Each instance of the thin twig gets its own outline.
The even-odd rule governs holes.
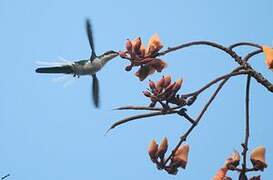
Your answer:
[[[248,54],[247,54],[243,60],[246,61],[247,61],[254,56],[263,52],[262,50],[256,50],[252,52]]]
[[[123,107],[119,107],[112,110],[142,110],[157,111],[163,111],[164,109],[162,107],[158,108],[154,107],[140,106],[121,106]],[[181,106],[173,106],[175,107],[171,107],[167,110],[173,110],[181,108]]]
[[[142,114],[131,116],[116,122],[117,123],[115,123],[105,132],[107,133],[111,130],[120,125],[128,122],[131,121],[144,118],[156,116],[163,115],[178,113],[180,111],[173,110],[169,110],[171,111],[162,112],[164,111],[158,112],[154,112]]]
[[[182,97],[187,97],[197,95],[201,93],[205,90],[209,88],[209,87],[222,80],[225,79],[235,76],[241,75],[243,74],[247,74],[251,72],[249,70],[245,71],[237,72],[238,70],[242,69],[242,67],[238,67],[240,68],[237,68],[230,73],[226,74],[215,79],[208,83],[204,86],[198,90],[194,92],[186,94],[183,94]]]
[[[236,47],[243,46],[250,46],[255,47],[261,49],[263,48],[259,45],[255,43],[247,42],[238,42],[240,43],[231,44],[233,45],[229,46],[229,49],[232,49]]]
[[[229,168],[229,170],[233,171],[242,172],[242,171],[246,172],[259,171],[259,169],[255,167],[251,168],[245,168],[245,170],[241,169],[243,168],[233,167],[235,168]]]
[[[243,156],[242,171],[245,172],[246,168],[246,159],[248,148],[249,132],[249,102],[250,86],[251,77],[249,74],[247,77],[246,89],[245,106],[246,104],[245,108],[246,106],[245,115],[246,118],[245,123],[245,140],[243,144],[242,143],[243,150],[242,154]]]

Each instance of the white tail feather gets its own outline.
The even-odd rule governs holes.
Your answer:
[[[38,65],[45,66],[58,66],[69,65],[73,64],[73,61],[71,61],[67,60],[62,57],[58,56],[60,57],[58,57],[60,61],[58,62],[50,62],[40,61],[36,61],[37,66]]]

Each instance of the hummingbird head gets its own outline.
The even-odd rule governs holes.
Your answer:
[[[102,53],[102,58],[108,61],[109,60],[110,60],[116,57],[116,55],[117,57],[119,53],[112,50],[110,50],[108,51],[103,54]]]

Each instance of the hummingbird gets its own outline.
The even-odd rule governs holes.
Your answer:
[[[93,102],[96,108],[98,108],[100,104],[99,103],[99,81],[97,77],[97,72],[101,70],[107,62],[118,56],[119,53],[115,51],[111,50],[107,51],[104,53],[98,56],[96,55],[93,37],[92,27],[89,19],[87,19],[86,22],[86,30],[90,47],[91,49],[91,55],[89,59],[85,59],[73,62],[70,64],[63,65],[59,66],[47,67],[42,67],[35,69],[36,73],[57,74],[70,74],[74,76],[72,77],[77,77],[79,78],[80,76],[87,75],[92,77],[92,92]]]

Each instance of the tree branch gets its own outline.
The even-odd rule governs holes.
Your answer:
[[[247,54],[243,60],[246,61],[247,61],[254,56],[263,52],[262,50],[256,50],[252,52],[248,54]]]
[[[157,111],[161,111],[164,109],[160,108],[151,107],[143,106],[124,106],[116,108],[113,110],[144,110]],[[172,110],[180,108],[180,106],[176,106],[171,108],[170,109]]]
[[[255,47],[261,49],[263,48],[259,45],[255,43],[247,42],[238,42],[240,43],[231,44],[233,45],[229,46],[229,49],[232,49],[236,47],[243,46],[250,46]]]
[[[119,121],[118,121],[111,126],[106,132],[107,133],[111,130],[120,125],[128,122],[131,121],[144,118],[156,116],[163,115],[178,113],[180,111],[173,110],[169,110],[171,111],[162,112],[164,111],[158,112],[154,112],[142,114],[128,117]]]
[[[245,106],[246,104],[245,109],[246,107],[245,114],[245,139],[244,143],[242,143],[243,150],[242,154],[243,156],[242,171],[243,173],[246,172],[246,159],[248,148],[249,132],[249,102],[250,86],[251,76],[248,75],[247,78],[246,89]]]
[[[262,74],[257,72],[252,68],[250,64],[247,63],[247,61],[241,60],[243,59],[239,56],[238,56],[236,52],[235,52],[231,49],[225,47],[217,43],[208,41],[195,41],[187,43],[178,46],[172,47],[170,47],[166,50],[156,54],[155,57],[164,55],[173,51],[174,51],[188,47],[194,46],[197,45],[205,45],[213,47],[223,51],[230,55],[238,64],[242,66],[246,69],[250,69],[253,71],[251,76],[256,79],[256,81],[263,85],[265,88],[271,92],[273,92],[273,84],[272,84],[265,78],[264,78]]]
[[[235,69],[230,73],[226,74],[215,79],[208,83],[204,86],[198,90],[194,92],[186,94],[183,94],[182,97],[187,97],[197,95],[201,93],[205,90],[207,89],[214,84],[220,81],[221,80],[226,79],[231,77],[240,75],[245,74],[249,74],[250,72],[249,70],[245,71],[240,71],[242,72],[238,71],[243,68],[241,67],[239,67]]]

